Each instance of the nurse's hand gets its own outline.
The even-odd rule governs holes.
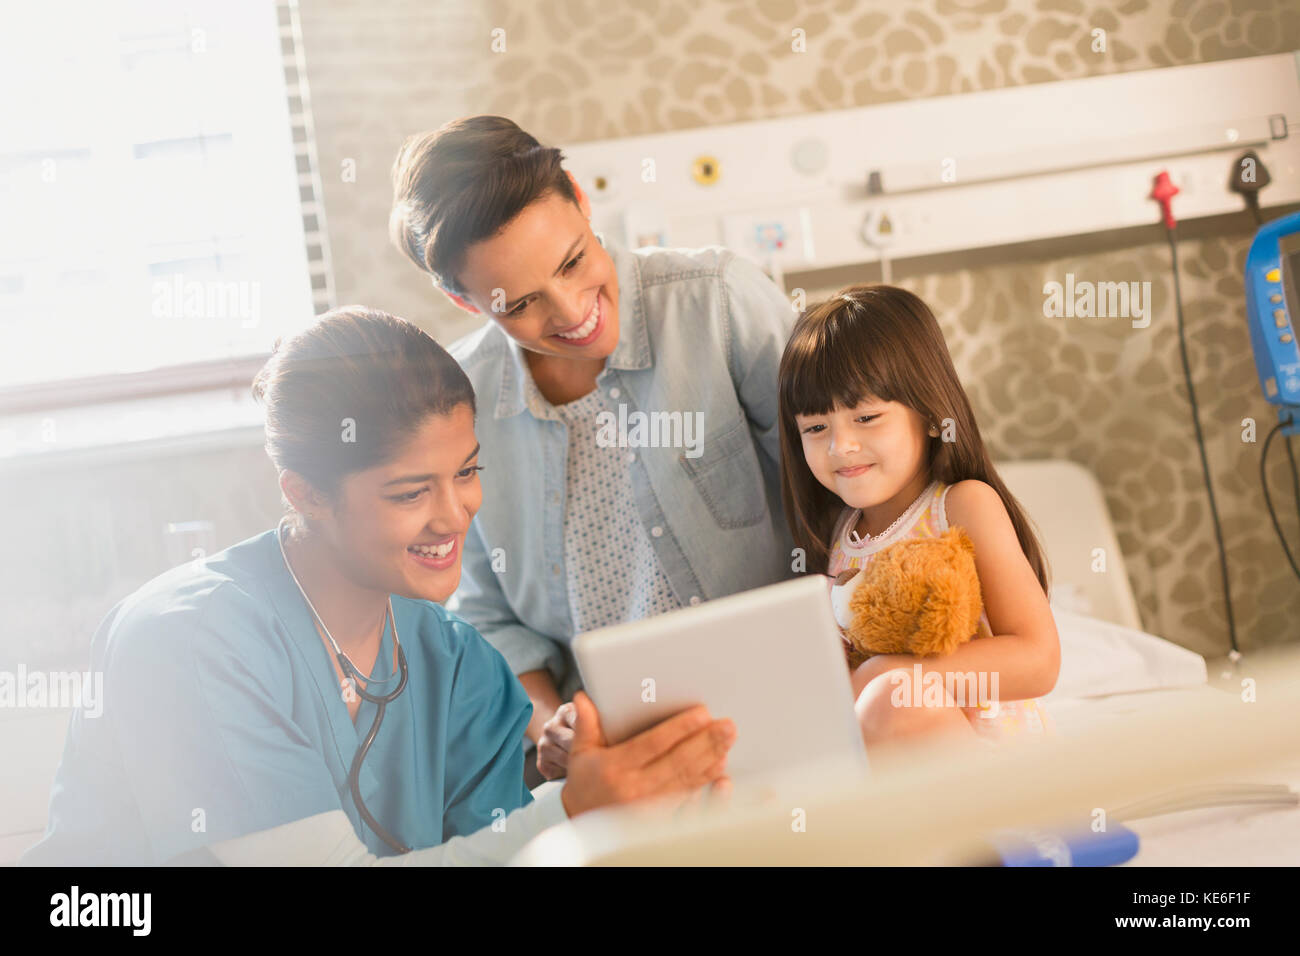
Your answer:
[[[566,812],[571,817],[592,809],[648,799],[677,796],[684,801],[707,784],[725,792],[731,783],[725,775],[725,758],[737,735],[732,720],[713,720],[704,706],[699,704],[615,746],[606,744],[596,708],[584,692],[577,693],[573,702],[578,717],[569,751],[568,776],[561,795]]]
[[[574,704],[571,702],[560,705],[554,714],[543,726],[542,733],[537,744],[537,766],[542,775],[548,780],[564,777],[567,771],[577,712]]]

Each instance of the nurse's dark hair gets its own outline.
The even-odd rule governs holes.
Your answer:
[[[473,387],[458,363],[419,326],[384,312],[354,305],[337,308],[318,317],[308,328],[284,342],[277,340],[271,357],[253,380],[252,392],[266,410],[265,449],[277,469],[297,472],[322,494],[335,495],[346,475],[383,464],[390,459],[430,415],[445,415],[462,404],[476,412]]]
[[[493,237],[528,206],[554,192],[577,205],[574,187],[562,167],[563,154],[559,148],[545,147],[511,120],[501,116],[479,115],[452,120],[436,130],[410,136],[401,148],[392,167],[393,201],[389,223],[390,238],[400,251],[448,292],[464,294],[456,279],[467,249],[475,243]]]
[[[1049,568],[1027,515],[998,475],[980,433],[971,405],[954,367],[939,324],[924,300],[904,288],[878,284],[862,284],[846,287],[803,314],[795,324],[779,365],[778,396],[781,456],[781,490],[786,518],[796,544],[805,550],[808,571],[821,572],[827,567],[833,527],[845,504],[813,476],[804,456],[796,415],[823,415],[837,405],[850,408],[869,398],[900,403],[916,411],[937,436],[926,436],[925,467],[930,478],[950,485],[969,478],[984,482],[996,490],[1008,513],[1023,552],[1045,592],[1049,589]]]

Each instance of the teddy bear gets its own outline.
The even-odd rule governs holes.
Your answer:
[[[979,632],[983,607],[972,542],[963,528],[953,527],[937,537],[904,539],[875,553],[864,571],[853,567],[837,575],[831,588],[832,609],[846,641],[849,665],[853,669],[875,654],[906,654],[922,657],[947,655]]]

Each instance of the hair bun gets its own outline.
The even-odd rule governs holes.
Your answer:
[[[272,346],[271,356],[257,372],[251,384],[251,393],[256,402],[263,403],[270,384],[273,373],[273,367],[276,363],[276,354],[281,344],[281,340],[278,336]]]

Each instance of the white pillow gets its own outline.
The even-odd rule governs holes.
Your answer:
[[[1053,603],[1052,609],[1060,639],[1061,663],[1057,684],[1046,699],[1092,697],[1165,688],[1203,685],[1208,680],[1205,659],[1199,654],[1147,633],[1077,613]]]

